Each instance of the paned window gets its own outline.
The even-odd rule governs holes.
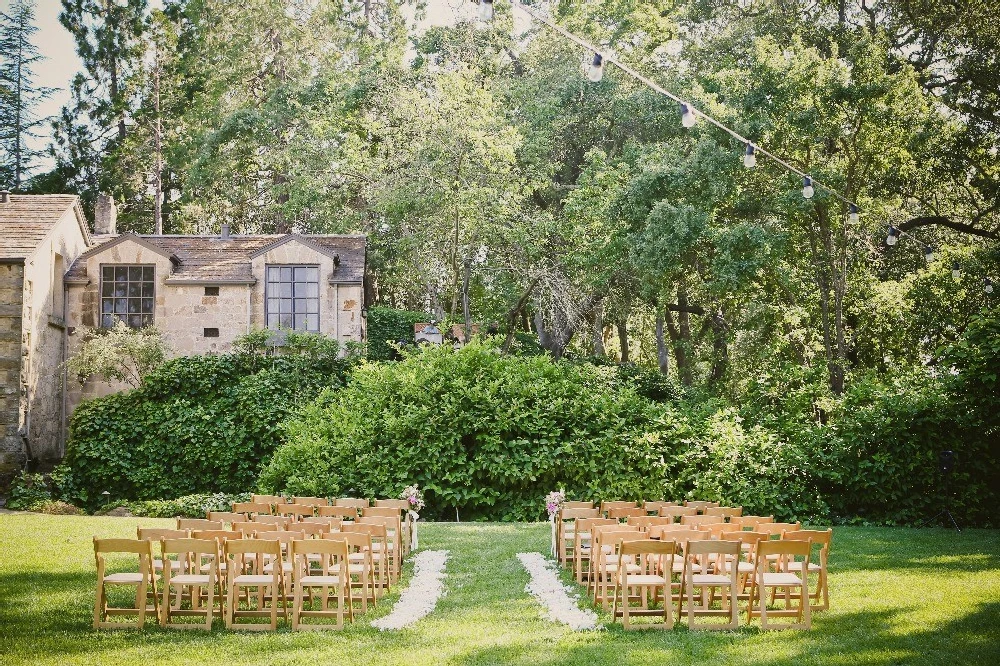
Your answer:
[[[147,327],[154,325],[155,289],[155,267],[151,265],[103,265],[101,277],[101,327],[111,328],[117,318],[133,328]]]
[[[319,332],[319,266],[268,265],[266,269],[266,321],[268,329],[292,329],[298,331]]]

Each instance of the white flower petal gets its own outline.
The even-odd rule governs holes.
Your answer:
[[[575,631],[598,629],[598,618],[593,611],[580,608],[577,603],[578,594],[570,594],[571,589],[562,583],[558,576],[555,565],[538,552],[518,553],[517,557],[528,572],[531,578],[526,588],[544,607],[546,617],[552,621],[565,624]]]
[[[413,624],[433,611],[439,598],[443,593],[443,582],[445,565],[449,555],[448,551],[423,551],[414,556],[415,571],[408,587],[402,594],[389,614],[372,622],[372,626],[384,631],[401,629]]]

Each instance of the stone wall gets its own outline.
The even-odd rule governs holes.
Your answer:
[[[23,448],[19,432],[21,389],[23,287],[24,267],[22,263],[0,263],[0,491],[4,491],[16,471],[24,462]]]

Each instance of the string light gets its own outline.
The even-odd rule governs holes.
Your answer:
[[[682,115],[682,125],[686,128],[692,128],[696,123],[697,119],[693,110],[689,104],[683,102],[679,104]]]
[[[925,245],[924,250],[924,254],[926,263],[930,264],[934,259],[934,253],[933,248],[929,245]]]
[[[588,70],[588,79],[595,83],[600,82],[603,78],[604,71],[603,58],[601,54],[595,51],[592,62]]]
[[[853,203],[849,205],[849,222],[852,224],[857,224],[859,221],[859,210],[857,206]]]
[[[955,280],[959,280],[961,277],[961,269],[960,265],[958,261],[954,261],[952,268],[952,276]]]
[[[813,182],[811,177],[807,175],[803,177],[803,181],[802,196],[806,199],[810,199],[814,196],[815,190],[814,192]]]
[[[888,234],[886,239],[886,243],[888,246],[892,246],[896,245],[901,234],[901,231],[890,224],[888,228]]]
[[[751,143],[747,143],[745,155],[743,161],[745,168],[751,168],[755,167],[757,162],[754,147]]]
[[[989,277],[984,277],[984,289],[987,294],[992,294],[994,289],[992,281]]]
[[[491,21],[494,15],[494,0],[479,0],[479,17],[480,21],[485,22]]]

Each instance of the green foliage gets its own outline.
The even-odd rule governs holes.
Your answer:
[[[6,508],[13,510],[34,510],[33,507],[52,499],[50,489],[44,475],[26,472],[18,473],[11,485]]]
[[[183,496],[172,500],[117,501],[101,509],[105,512],[117,508],[127,509],[133,516],[156,518],[171,518],[175,517],[194,518],[205,518],[208,511],[231,511],[233,502],[246,502],[251,500],[251,493],[215,493],[213,494],[195,494]]]
[[[662,493],[662,457],[673,442],[650,430],[652,405],[632,388],[588,364],[554,363],[546,357],[512,357],[499,355],[495,347],[475,342],[456,352],[446,347],[425,349],[396,364],[365,364],[356,369],[344,390],[324,392],[315,402],[301,410],[288,424],[288,439],[261,474],[261,489],[324,495],[352,493],[368,497],[395,497],[404,486],[414,482],[424,489],[429,516],[453,516],[456,507],[462,519],[540,519],[544,509],[538,500],[553,488],[564,487],[572,495],[590,497],[659,497]]]
[[[85,332],[85,341],[78,352],[66,362],[67,369],[82,383],[96,375],[105,381],[122,382],[136,388],[144,377],[164,363],[166,359],[167,349],[160,333],[154,328],[133,329],[119,319],[111,329],[90,329]]]
[[[296,404],[308,403],[322,388],[340,385],[350,361],[327,354],[318,356],[291,354],[270,357],[244,354],[185,357],[171,360],[143,379],[139,388],[82,403],[74,412],[70,426],[70,440],[58,482],[62,498],[93,509],[102,503],[101,492],[108,491],[113,499],[152,499],[201,492],[242,492],[251,487],[262,462],[266,461],[281,437],[281,423]]]
[[[432,316],[427,313],[375,306],[368,309],[367,320],[367,335],[368,343],[366,356],[370,360],[380,361],[393,360],[399,357],[398,353],[393,345],[401,341],[408,344],[414,344],[414,324],[431,321]]]

